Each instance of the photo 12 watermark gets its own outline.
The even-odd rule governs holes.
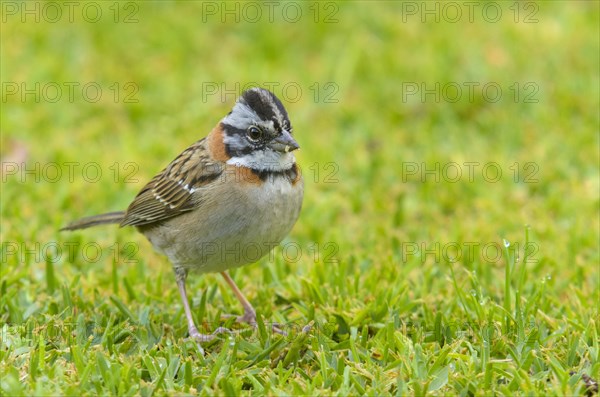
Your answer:
[[[7,81],[1,83],[2,103],[13,102],[55,103],[60,102],[66,102],[71,103],[78,102],[97,103],[103,99],[117,103],[139,103],[138,97],[139,87],[135,82],[119,82],[101,83],[92,81],[82,82],[73,81],[67,82],[58,82],[54,81],[42,82]]]
[[[508,165],[503,165],[497,162],[492,161],[488,162],[470,161],[466,162],[405,162],[401,163],[401,182],[418,181],[424,183],[476,183],[480,182],[491,183],[498,183],[504,180],[509,180],[515,183],[524,183],[528,184],[539,183],[539,175],[540,167],[537,162],[514,162]]]
[[[201,21],[204,23],[214,22],[225,23],[274,23],[279,21],[289,23],[297,23],[307,21],[317,23],[332,24],[339,23],[339,3],[328,1],[233,1],[201,1]]]
[[[338,244],[334,242],[315,242],[305,245],[292,241],[283,243],[279,242],[251,241],[242,243],[238,242],[225,243],[208,241],[209,242],[200,242],[195,245],[189,259],[192,267],[200,262],[208,265],[216,263],[255,263],[264,258],[264,260],[273,263],[280,259],[287,263],[296,263],[302,260],[318,263],[336,263],[339,250]],[[179,257],[182,263],[186,262],[186,257]]]
[[[50,24],[61,23],[76,23],[80,22],[89,23],[109,22],[130,24],[139,22],[139,3],[131,1],[68,1],[0,1],[0,8],[2,16],[2,23],[14,22],[29,23],[45,23]]]
[[[301,84],[301,83],[292,81],[286,82],[274,82],[265,81],[261,82],[232,83],[218,82],[203,82],[201,87],[203,104],[215,97],[222,102],[226,102],[234,100],[240,96],[246,90],[256,87],[262,87],[272,92],[283,101],[287,103],[295,103],[303,99],[309,100],[318,103],[330,104],[339,102],[339,96],[340,88],[336,82],[313,82]]]
[[[533,321],[525,322],[520,322],[512,321],[508,325],[495,321],[471,321],[451,320],[447,322],[440,321],[431,323],[423,322],[399,321],[395,328],[399,332],[415,342],[434,342],[443,343],[448,341],[465,339],[470,340],[482,340],[489,343],[495,343],[501,340],[511,339],[529,345],[535,344],[539,339],[539,325]]]
[[[115,263],[134,264],[138,262],[137,255],[139,251],[139,246],[136,242],[115,243],[105,247],[97,242],[89,242],[83,243],[76,241],[55,241],[43,242],[35,241],[31,242],[15,241],[3,241],[0,245],[0,258],[3,264],[12,261],[19,263],[41,263],[80,262],[90,264],[108,261],[114,261]]]
[[[536,256],[540,250],[539,244],[532,242],[528,242],[524,244],[516,242],[508,246],[495,241],[486,242],[474,241],[449,242],[433,241],[404,241],[399,244],[400,260],[404,263],[415,260],[422,264],[432,261],[435,263],[454,263],[463,261],[469,263],[476,261],[489,264],[500,264],[502,261],[513,260],[506,257],[507,250],[512,257],[514,255],[515,262],[522,259],[528,264],[535,264],[540,260]]]
[[[415,1],[403,1],[401,4],[401,23],[413,22],[428,23],[447,23],[451,24],[462,23],[474,23],[479,22],[492,23],[496,23],[507,20],[517,23],[531,24],[539,22],[539,3],[530,1]]]
[[[115,183],[137,183],[141,181],[137,176],[139,169],[139,164],[135,162],[116,162],[104,166],[97,162],[49,162],[45,163],[37,162],[1,162],[0,175],[3,183],[11,182],[26,183],[59,183],[63,182],[72,183],[80,182],[91,183],[97,183],[103,180],[108,180]]]
[[[474,103],[478,102],[489,103],[496,103],[504,101],[527,104],[539,103],[539,97],[540,87],[538,83],[530,81],[526,82],[512,82],[508,84],[503,84],[496,82],[481,82],[473,81],[451,82],[403,82],[400,87],[401,91],[401,98],[402,103],[416,102],[421,103],[452,103],[463,102]]]

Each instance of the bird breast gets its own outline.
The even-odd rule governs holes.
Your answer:
[[[197,197],[196,208],[183,216],[179,216],[143,232],[157,250],[165,254],[176,267],[184,267],[201,273],[222,271],[257,261],[277,246],[290,231],[298,218],[303,200],[303,181],[299,174],[290,175],[276,173],[258,176],[248,169],[242,167],[228,166],[221,178],[196,192]]]

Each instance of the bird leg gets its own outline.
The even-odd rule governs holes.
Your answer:
[[[237,319],[238,322],[244,322],[252,325],[256,325],[256,313],[254,309],[250,303],[245,297],[237,286],[234,281],[228,273],[224,271],[220,273],[231,288],[233,290],[234,294],[241,304],[244,310],[244,314],[242,316],[238,316]]]
[[[189,336],[201,342],[209,342],[216,338],[216,335],[222,333],[229,333],[230,331],[222,326],[218,328],[211,334],[203,334],[199,332],[194,322],[188,300],[187,296],[185,283],[187,276],[187,270],[178,266],[175,270],[176,280],[183,304],[188,326]]]
[[[220,273],[231,288],[233,290],[234,294],[241,304],[244,310],[244,314],[236,318],[237,322],[244,322],[254,327],[258,326],[257,325],[256,318],[256,313],[254,309],[250,303],[245,297],[237,286],[235,282],[227,272],[224,271]],[[272,330],[276,333],[286,336],[286,332],[279,328],[277,323],[272,324]]]

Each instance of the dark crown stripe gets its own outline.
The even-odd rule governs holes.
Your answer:
[[[274,102],[282,116],[288,126],[290,125],[290,123],[288,115],[286,110],[283,104],[282,103],[275,95],[271,94],[273,96]]]
[[[260,118],[265,121],[271,120],[275,117],[275,113],[273,108],[269,102],[265,100],[259,91],[254,90],[250,90],[243,93],[242,98],[251,109],[253,109]],[[273,94],[269,93],[273,99],[277,100],[276,99]]]

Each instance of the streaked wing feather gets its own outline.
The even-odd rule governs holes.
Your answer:
[[[161,172],[157,175],[142,189],[128,208],[121,226],[131,225],[136,226],[146,225],[167,220],[193,209],[195,203],[199,201],[197,196],[203,194],[198,189],[216,179],[223,172],[223,166],[219,163],[211,160],[207,152],[206,140],[202,139],[183,152]]]

